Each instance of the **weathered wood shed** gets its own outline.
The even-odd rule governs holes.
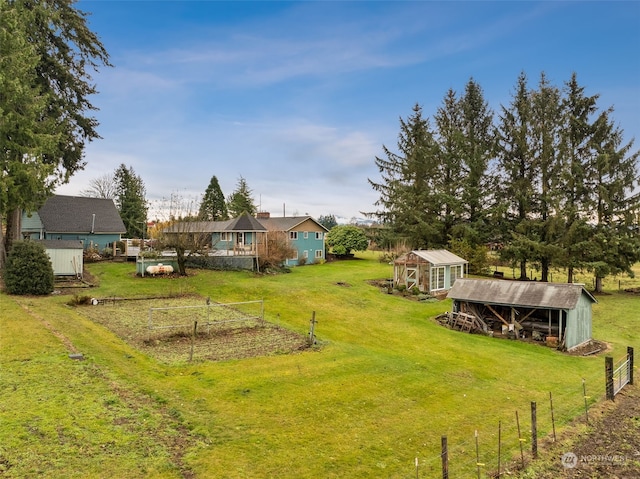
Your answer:
[[[482,330],[495,334],[502,334],[518,338],[528,338],[556,343],[563,349],[571,350],[591,340],[592,328],[592,304],[598,301],[580,284],[571,284],[469,279],[459,279],[447,294],[453,301],[452,317],[458,314],[474,321]]]
[[[394,260],[394,286],[404,286],[408,289],[417,288],[420,292],[433,293],[445,291],[451,288],[458,278],[464,278],[464,271],[467,261],[446,250],[414,250]]]

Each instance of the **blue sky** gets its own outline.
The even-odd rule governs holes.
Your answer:
[[[81,0],[76,6],[89,14],[89,24],[109,51],[113,68],[104,68],[93,77],[100,93],[93,98],[102,139],[90,143],[86,151],[87,168],[57,190],[59,194],[78,194],[92,179],[114,171],[123,162],[144,179],[152,216],[163,216],[160,208],[171,195],[182,197],[187,208],[198,201],[215,174],[226,197],[233,192],[241,175],[245,178],[259,207],[275,216],[301,214],[361,217],[360,211],[373,211],[377,196],[366,179],[379,179],[374,157],[382,155],[382,145],[395,149],[401,116],[406,119],[415,103],[420,103],[426,116],[434,115],[449,88],[461,92],[471,76],[481,87],[493,112],[508,104],[520,71],[525,71],[533,88],[543,70],[554,85],[561,87],[575,71],[587,94],[600,94],[599,108],[615,107],[614,119],[625,132],[626,141],[636,137],[635,149],[640,149],[640,1],[613,2],[437,1],[301,1],[297,2],[147,1]]]

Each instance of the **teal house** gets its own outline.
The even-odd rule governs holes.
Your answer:
[[[252,268],[255,262],[243,262],[242,258],[252,258],[257,259],[260,255],[267,254],[270,246],[275,239],[284,241],[292,247],[292,256],[285,260],[285,265],[290,266],[319,262],[325,260],[325,236],[328,230],[310,216],[271,217],[269,213],[263,212],[254,217],[248,214],[244,213],[236,218],[224,221],[203,221],[175,224],[166,230],[166,234],[185,233],[201,237],[206,235],[209,246],[209,256],[217,257],[219,263],[232,262],[237,265],[246,264],[248,268]]]
[[[47,199],[42,207],[36,212],[22,212],[22,219],[21,231],[23,239],[46,240],[81,241],[84,249],[94,248],[100,251],[112,247],[114,242],[120,241],[122,237],[126,232],[126,228],[112,199],[55,195]]]

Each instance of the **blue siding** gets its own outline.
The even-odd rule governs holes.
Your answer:
[[[67,233],[46,233],[44,239],[51,240],[79,240],[83,241],[84,250],[92,247],[96,248],[100,251],[113,246],[113,243],[121,240],[121,234],[89,234]]]
[[[296,250],[298,254],[297,258],[291,258],[286,260],[286,265],[293,266],[300,264],[300,259],[306,257],[306,264],[310,264],[319,261],[323,261],[325,258],[324,241],[324,232],[308,231],[297,231],[297,239],[290,239],[291,244]],[[316,238],[316,233],[320,234],[317,240]],[[316,252],[320,255],[316,258]]]

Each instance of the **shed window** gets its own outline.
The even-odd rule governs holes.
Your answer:
[[[445,288],[445,266],[439,267],[431,267],[431,285],[430,290],[440,290]]]
[[[450,286],[454,286],[453,285],[458,278],[463,278],[463,266],[461,265],[455,265],[450,267]]]

